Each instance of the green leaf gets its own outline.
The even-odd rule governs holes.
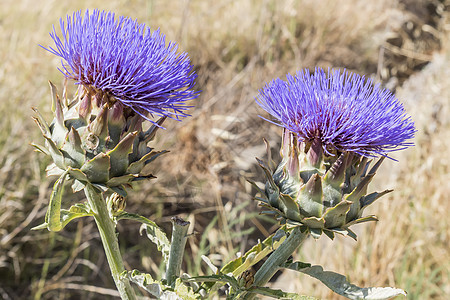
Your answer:
[[[242,273],[271,253],[273,251],[278,248],[281,243],[286,239],[286,235],[281,233],[286,229],[284,226],[275,233],[271,235],[262,242],[259,241],[257,245],[252,248],[243,255],[229,262],[224,266],[221,269],[219,273],[224,274],[230,275],[235,278],[239,277]],[[210,293],[213,291],[217,290],[220,286],[221,281],[215,281],[216,284],[210,284],[206,283],[202,287]],[[213,280],[207,281],[206,280],[202,282],[214,282]]]
[[[284,292],[281,290],[277,290],[265,287],[252,287],[249,291],[249,292],[256,293],[262,295],[271,297],[276,299],[295,300],[317,300],[317,298],[312,297],[308,296],[300,295],[293,293],[288,293]]]
[[[74,219],[82,217],[91,216],[93,215],[85,204],[79,203],[72,206],[71,206],[69,210],[65,209],[61,209],[60,212],[60,228],[58,231],[63,229],[68,223]],[[49,228],[49,224],[46,222],[42,224],[32,228],[31,230],[35,230]]]
[[[181,297],[181,299],[186,300],[199,300],[203,298],[200,295],[195,293],[192,288],[187,286],[183,283],[182,279],[178,278],[175,283],[175,287],[174,290],[176,294],[177,295]],[[166,299],[169,300],[169,299],[170,298]]]
[[[62,197],[64,190],[64,185],[65,179],[67,175],[67,172],[64,172],[55,183],[51,194],[48,209],[45,216],[45,223],[47,223],[47,227],[49,231],[59,231],[62,229],[61,216],[61,203]]]
[[[278,231],[271,235],[262,242],[260,242],[248,251],[242,256],[236,259],[229,262],[221,269],[221,273],[227,274],[232,273],[234,277],[238,277],[240,275],[246,270],[261,260],[273,251],[278,248],[281,243],[286,239],[286,235],[279,234],[282,233]]]
[[[150,274],[144,273],[140,273],[137,269],[132,271],[124,271],[121,275],[122,278],[128,278],[132,282],[136,284],[154,296],[158,299],[162,299],[164,295],[165,297],[172,296],[169,294],[175,294],[175,299],[180,299],[175,293],[171,292],[163,292],[167,289],[170,289],[170,287],[165,285],[158,281],[154,280]]]
[[[153,279],[151,275],[146,273],[140,273],[137,269],[132,271],[125,271],[121,274],[121,278],[126,278],[132,282],[136,284],[151,294],[158,299],[175,300],[194,300],[201,299],[200,295],[195,294],[192,289],[183,284],[183,281],[179,279],[176,280],[174,290],[170,287],[159,281]]]
[[[388,287],[379,288],[377,287],[361,288],[348,282],[345,276],[331,271],[324,271],[321,266],[314,266],[310,267],[297,269],[299,271],[319,280],[336,293],[353,300],[359,300],[364,299],[377,300],[388,299],[400,295],[406,295],[406,292],[400,289]]]
[[[236,278],[223,274],[216,274],[212,275],[198,276],[187,278],[186,278],[181,279],[185,282],[212,282],[216,283],[217,282],[224,283],[228,283],[233,289],[238,290],[240,289],[240,286]]]
[[[311,265],[310,263],[306,263],[298,261],[297,262],[289,263],[288,263],[282,267],[287,268],[296,271],[300,271],[302,269],[306,268],[311,267]]]
[[[140,228],[141,235],[144,229],[145,230],[148,238],[157,245],[158,250],[162,253],[164,261],[167,265],[168,261],[171,244],[163,230],[154,222],[144,217],[137,214],[131,214],[126,212],[122,212],[116,216],[116,220],[124,219],[128,219],[137,221],[142,223],[142,226]]]

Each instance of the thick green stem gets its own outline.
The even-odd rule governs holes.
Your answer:
[[[187,233],[190,223],[178,217],[173,217],[172,219],[173,229],[171,241],[171,246],[169,254],[169,258],[166,273],[166,278],[169,285],[171,285],[180,275],[181,265],[183,260],[183,256],[187,238]]]
[[[300,227],[295,227],[290,233],[289,237],[271,254],[261,267],[256,273],[254,277],[254,281],[253,286],[258,286],[262,287],[269,281],[278,270],[288,259],[296,250],[306,238],[309,232],[301,232]],[[249,295],[244,299],[254,299],[255,295]]]
[[[130,299],[128,300],[136,299],[135,293],[127,279],[120,279],[120,274],[125,270],[122,259],[116,234],[115,229],[115,225],[109,214],[106,203],[101,193],[97,192],[92,185],[88,184],[84,190],[89,203],[94,213],[94,218],[98,228],[109,266],[118,291],[122,299]]]

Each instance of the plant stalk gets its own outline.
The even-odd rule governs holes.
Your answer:
[[[300,227],[295,227],[290,233],[289,237],[271,254],[261,267],[256,273],[254,277],[254,281],[253,286],[257,286],[261,287],[265,285],[274,275],[278,270],[289,258],[297,249],[301,244],[305,240],[309,234],[309,231],[301,232]],[[251,294],[244,298],[247,299],[254,299],[256,294]]]
[[[187,233],[190,223],[190,222],[185,221],[179,217],[176,216],[171,218],[173,229],[171,241],[171,245],[166,273],[166,277],[168,285],[172,285],[175,281],[180,275],[182,261],[185,247],[187,239]]]
[[[109,214],[106,203],[101,193],[97,192],[92,185],[88,184],[84,190],[88,201],[94,213],[94,218],[98,228],[109,266],[110,270],[118,291],[122,299],[132,300],[136,299],[135,293],[128,280],[129,279],[120,279],[120,274],[125,270],[119,247],[117,236],[116,237],[115,225]]]

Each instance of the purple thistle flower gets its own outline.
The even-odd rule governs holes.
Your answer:
[[[294,76],[287,74],[287,82],[276,78],[259,91],[257,103],[278,121],[273,123],[283,127],[296,134],[299,142],[305,142],[320,141],[324,152],[329,154],[336,150],[342,152],[346,151],[369,157],[378,155],[387,156],[388,152],[403,149],[414,144],[408,140],[414,137],[415,130],[413,121],[406,114],[403,106],[390,91],[373,84],[372,80],[367,80],[362,76],[345,71],[342,73],[338,70],[329,70],[328,75],[321,68],[316,68],[314,74],[310,74],[308,70],[300,71]]]
[[[57,48],[50,47],[45,49],[61,58],[62,66],[60,70],[67,78],[75,80],[79,84],[101,91],[114,98],[148,120],[148,114],[153,115],[166,116],[177,119],[188,115],[184,112],[191,106],[186,106],[186,101],[194,99],[199,95],[192,89],[195,83],[196,76],[187,53],[177,53],[178,45],[170,41],[166,48],[165,35],[158,30],[151,32],[150,28],[129,18],[119,17],[116,21],[114,13],[94,10],[91,16],[87,10],[83,19],[80,11],[68,16],[66,23],[61,18],[60,23],[62,38],[58,36],[54,28],[51,34]]]

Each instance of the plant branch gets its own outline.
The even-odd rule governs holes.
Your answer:
[[[172,284],[180,274],[181,266],[183,260],[183,256],[186,243],[187,237],[186,237],[190,222],[185,221],[179,217],[176,216],[171,219],[173,225],[173,229],[171,241],[171,246],[169,254],[169,257],[166,274],[168,285],[172,285]]]
[[[94,214],[94,218],[98,228],[109,266],[118,291],[122,299],[132,300],[136,299],[135,293],[128,280],[129,279],[121,279],[120,275],[125,269],[123,264],[115,229],[115,225],[109,214],[106,203],[101,193],[97,192],[92,185],[88,184],[84,190],[89,203]]]
[[[300,227],[295,227],[290,233],[288,238],[271,254],[261,267],[256,273],[254,277],[254,282],[252,286],[262,287],[270,280],[277,271],[289,258],[296,250],[306,238],[309,234],[309,232],[302,232]],[[255,295],[249,295],[244,299],[254,299]]]

